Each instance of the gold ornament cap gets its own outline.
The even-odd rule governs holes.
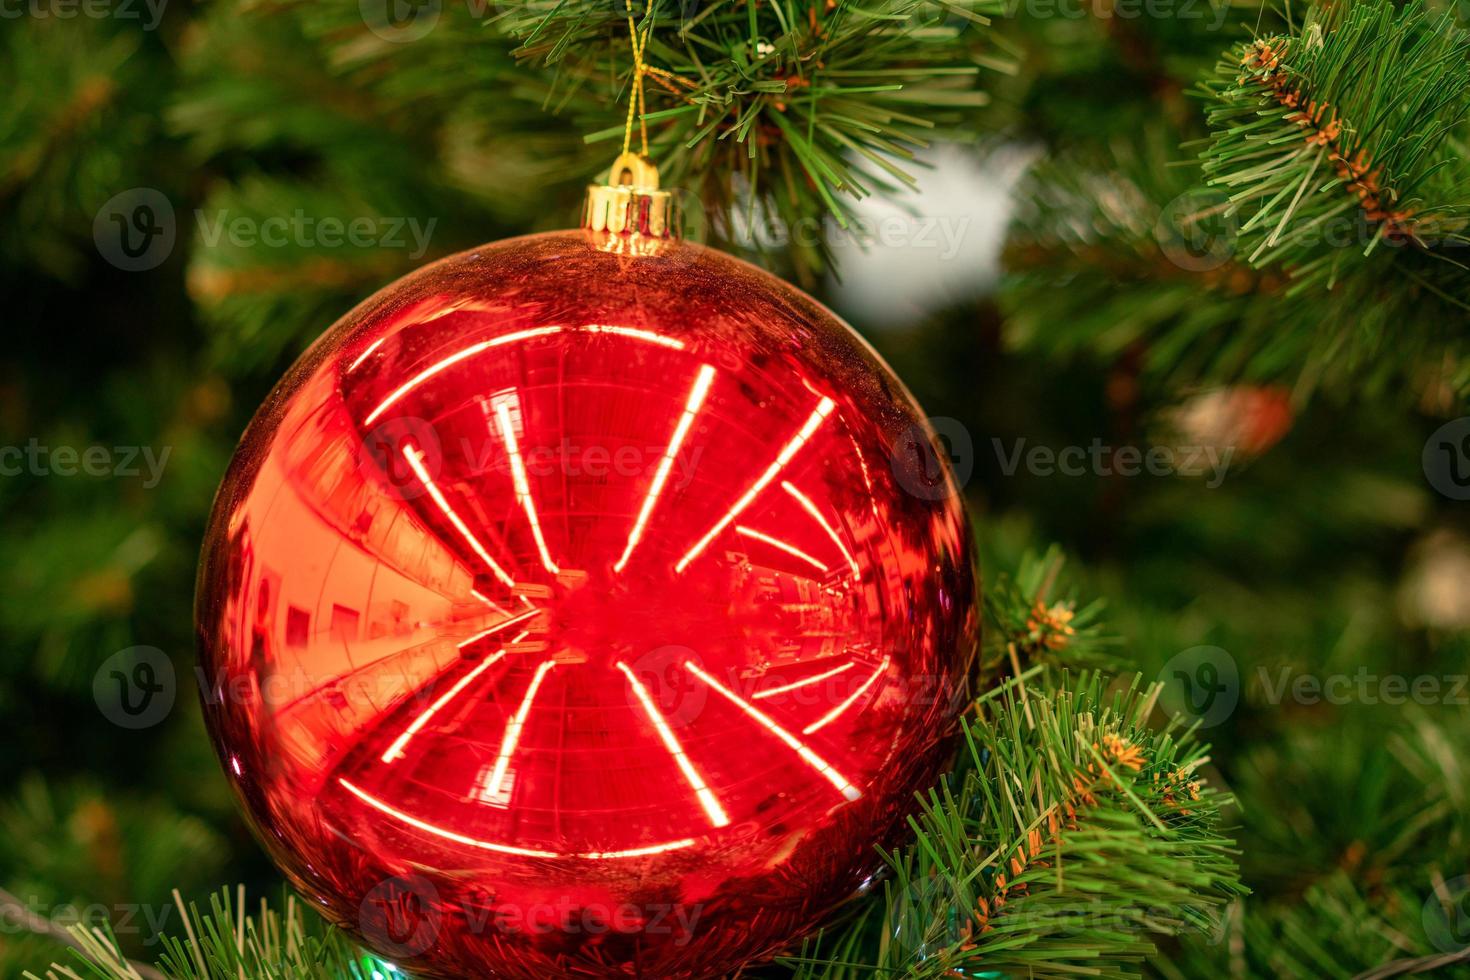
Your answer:
[[[659,188],[658,168],[644,156],[631,152],[624,152],[613,162],[605,184],[592,184],[587,187],[581,226],[588,231],[610,235],[652,239],[658,241],[676,238],[675,216],[672,193]]]

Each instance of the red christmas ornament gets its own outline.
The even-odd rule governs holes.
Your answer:
[[[697,245],[574,231],[514,239],[449,258],[388,287],[337,323],[290,371],[251,424],[221,489],[203,555],[198,610],[207,722],[228,773],[273,859],[322,912],[407,971],[433,977],[714,977],[774,951],[815,925],[880,866],[874,845],[889,842],[944,763],[976,635],[976,584],[963,506],[910,396],[875,354],[827,310],[765,272]]]

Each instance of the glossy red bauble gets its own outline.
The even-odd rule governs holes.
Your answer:
[[[880,867],[875,845],[889,842],[946,759],[977,633],[977,588],[963,507],[913,399],[870,349],[828,311],[767,273],[699,245],[670,243],[650,255],[616,255],[576,231],[506,241],[450,258],[390,286],[345,317],[296,364],[251,424],[221,489],[204,551],[197,611],[207,722],[230,779],[275,861],[320,910],[408,972],[430,977],[718,977],[810,930]]]

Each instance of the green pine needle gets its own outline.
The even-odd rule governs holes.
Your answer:
[[[1232,843],[1219,831],[1226,797],[1203,784],[1197,772],[1206,761],[1205,749],[1187,733],[1147,728],[1153,695],[1134,686],[1110,695],[1101,675],[1083,675],[1047,693],[1014,681],[966,727],[966,751],[957,772],[921,800],[910,844],[886,856],[891,874],[882,896],[858,901],[846,923],[803,945],[800,953],[787,959],[800,980],[847,980],[860,977],[983,977],[1075,978],[1080,972],[1102,979],[1137,976],[1142,962],[1154,953],[1156,937],[1214,930],[1226,903],[1241,893]]]

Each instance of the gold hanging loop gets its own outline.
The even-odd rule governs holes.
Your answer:
[[[588,185],[582,220],[582,228],[599,235],[601,248],[632,253],[647,253],[677,234],[672,194],[660,188],[658,168],[649,160],[643,78],[651,71],[642,58],[652,25],[640,35],[634,20],[631,0],[625,0],[628,27],[634,65],[622,152],[609,169],[605,183]],[[635,118],[641,133],[642,153],[631,150]]]
[[[659,175],[657,167],[644,155],[625,151],[616,158],[608,174],[607,184],[613,186],[630,186],[638,188],[657,190],[659,186]]]
[[[660,189],[658,168],[644,156],[626,151],[615,160],[607,175],[605,183],[589,185],[584,204],[582,226],[589,231],[617,236],[630,236],[656,241],[666,240],[676,236],[673,196],[669,191]]]

